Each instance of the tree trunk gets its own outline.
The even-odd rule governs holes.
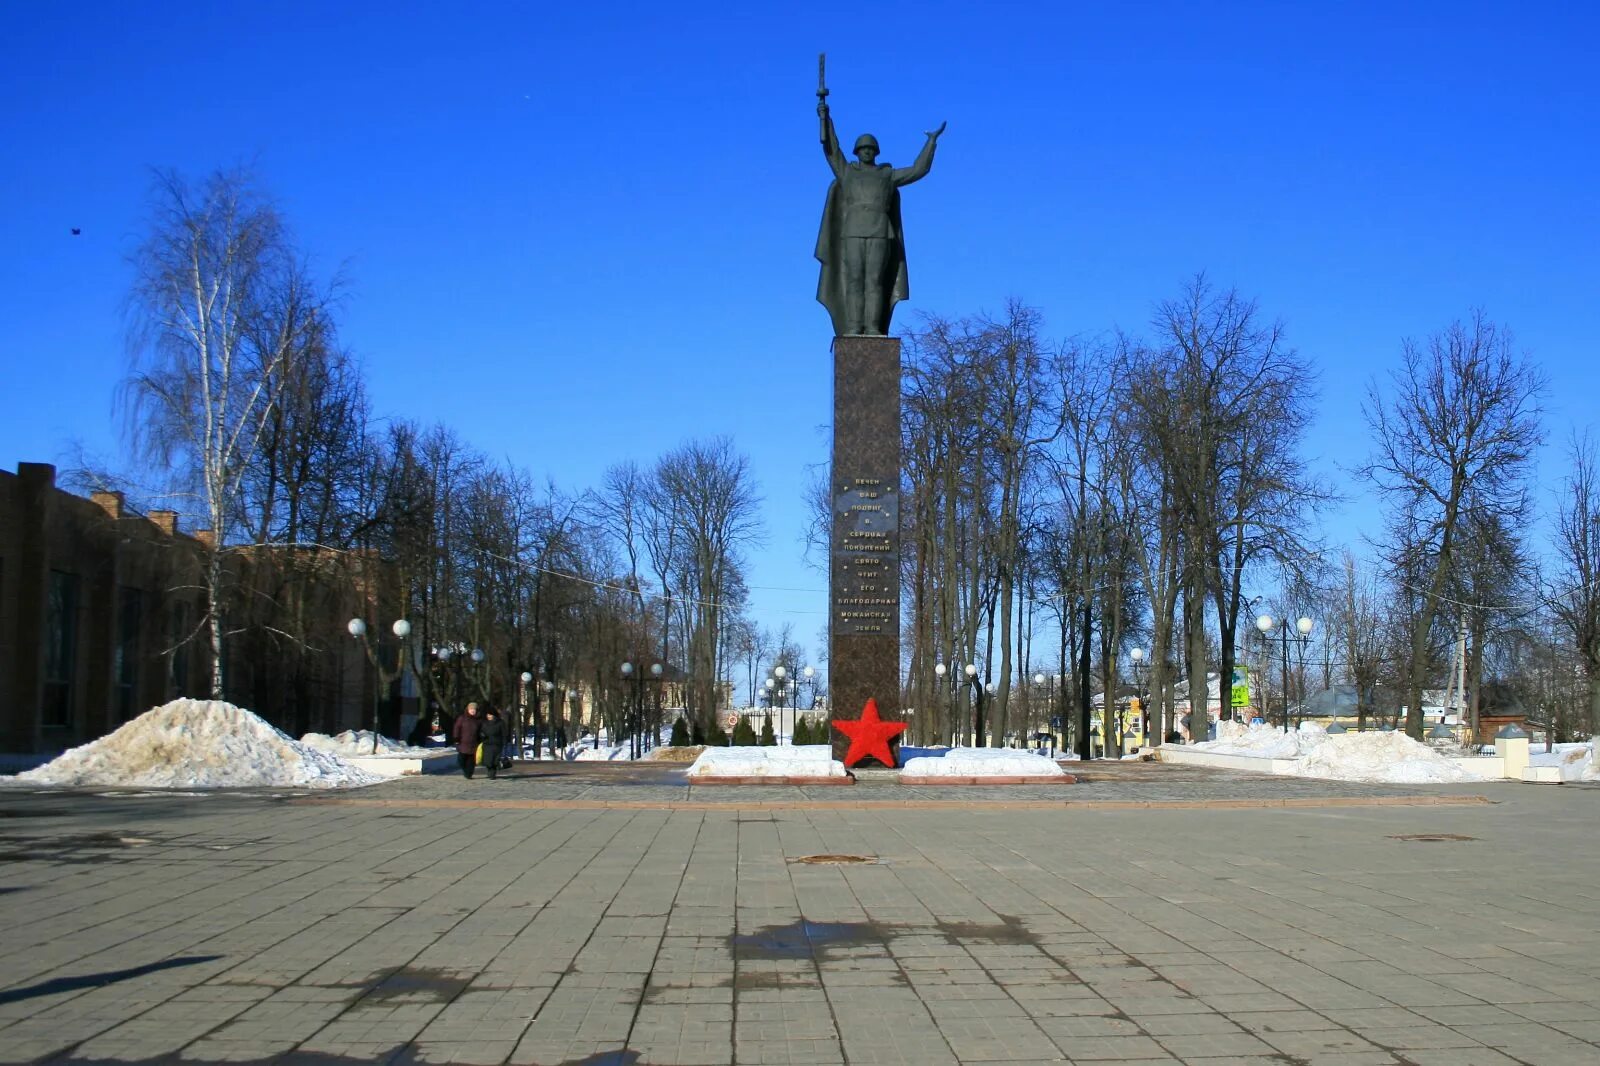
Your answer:
[[[1012,628],[1012,608],[1015,590],[1014,576],[1010,567],[1002,563],[1000,598],[1000,627],[999,644],[1001,656],[997,689],[995,696],[994,721],[991,733],[990,747],[1004,747],[1009,720],[1010,681],[1012,658],[1011,636]]]
[[[1600,665],[1594,665],[1587,680],[1589,711],[1589,723],[1591,738],[1591,762],[1600,764]]]
[[[209,551],[207,561],[207,596],[210,615],[209,636],[212,661],[211,682],[211,699],[220,701],[225,698],[224,680],[222,600],[221,593],[222,571],[220,551],[220,543],[215,543]],[[212,537],[220,536],[220,522],[213,527]]]
[[[1184,596],[1184,609],[1187,646],[1189,689],[1189,724],[1191,745],[1209,740],[1209,701],[1204,626],[1205,584],[1202,571],[1192,564],[1185,573],[1188,584]]]
[[[1092,715],[1091,671],[1092,601],[1086,590],[1083,595],[1081,644],[1078,668],[1079,708],[1078,753],[1081,759],[1087,761],[1093,757],[1092,740],[1090,734]]]

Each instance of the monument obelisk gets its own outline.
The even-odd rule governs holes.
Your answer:
[[[943,125],[931,132],[912,166],[899,169],[876,161],[880,145],[867,133],[854,142],[855,163],[844,160],[828,107],[823,58],[819,58],[818,110],[822,148],[835,178],[827,194],[815,255],[821,265],[817,296],[833,321],[833,430],[830,471],[829,686],[830,720],[859,720],[870,699],[884,721],[901,721],[899,632],[900,614],[900,340],[887,334],[895,303],[910,296],[898,189],[928,174]],[[832,729],[833,756],[842,760],[850,742],[839,730]]]

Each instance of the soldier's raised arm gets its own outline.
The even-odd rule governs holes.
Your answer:
[[[826,102],[819,100],[817,111],[819,116],[821,141],[824,153],[836,178],[842,178],[846,162],[838,143],[836,131]]]
[[[893,169],[892,177],[893,183],[897,186],[909,184],[929,174],[935,152],[938,138],[945,130],[947,123],[941,123],[938,129],[926,132],[927,140],[915,161],[910,167]]]

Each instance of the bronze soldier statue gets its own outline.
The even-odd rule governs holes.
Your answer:
[[[821,264],[817,298],[829,311],[836,335],[886,335],[895,304],[909,296],[903,232],[898,189],[925,176],[930,171],[937,142],[947,124],[926,133],[927,141],[911,167],[895,168],[877,161],[879,144],[871,134],[860,135],[853,147],[857,162],[847,162],[842,154],[826,100],[827,92],[819,68],[818,111],[823,149],[833,173],[814,254]]]

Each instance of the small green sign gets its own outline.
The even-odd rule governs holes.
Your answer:
[[[1247,666],[1235,666],[1232,673],[1231,700],[1231,706],[1235,708],[1248,707],[1250,703],[1249,670]]]

